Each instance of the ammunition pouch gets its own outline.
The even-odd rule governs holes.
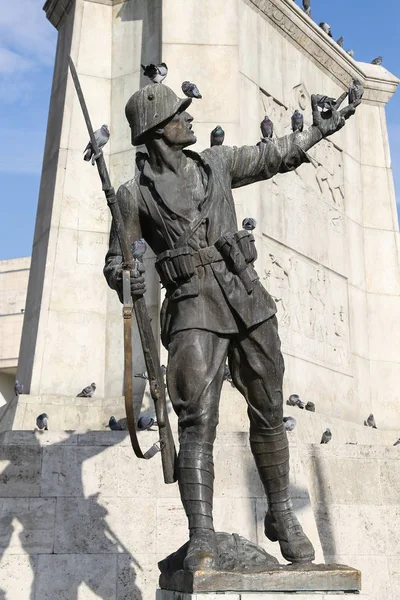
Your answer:
[[[243,284],[248,294],[252,292],[255,284],[259,278],[252,264],[256,259],[257,255],[255,247],[253,235],[246,231],[241,231],[234,234],[229,233],[221,237],[215,242],[215,246],[225,261],[229,269],[239,277]]]
[[[169,249],[159,255],[155,263],[155,267],[160,277],[161,281],[166,288],[175,287],[190,280],[195,273],[195,267],[192,255],[192,250],[187,246],[186,246],[175,249]]]

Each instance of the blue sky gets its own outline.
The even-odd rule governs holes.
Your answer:
[[[2,192],[2,217],[0,221],[0,260],[30,255],[33,235],[37,203],[56,41],[56,31],[46,19],[42,7],[44,0],[17,0],[7,5],[7,10],[0,11],[0,124],[2,135],[2,143],[0,147],[0,177]],[[398,25],[400,21],[400,0],[387,0],[381,4],[368,0],[337,0],[330,2],[323,0],[311,0],[314,21],[327,21],[331,26],[335,40],[343,34],[346,49],[354,48],[356,60],[368,62],[378,55],[384,56],[384,66],[393,73],[400,77],[400,49]],[[397,195],[400,201],[400,89],[387,105],[387,117]]]

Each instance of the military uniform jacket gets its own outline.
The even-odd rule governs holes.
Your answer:
[[[142,236],[157,255],[165,251],[198,221],[205,201],[209,204],[206,217],[186,243],[195,251],[214,244],[224,234],[237,232],[237,222],[232,189],[270,178],[276,174],[293,170],[304,162],[309,162],[308,156],[299,146],[293,146],[283,157],[272,140],[255,146],[233,147],[215,146],[200,153],[185,151],[189,168],[194,168],[198,182],[196,200],[184,198],[166,198],[162,184],[153,173],[149,164],[146,160],[138,176],[122,185],[116,193],[130,243]],[[197,275],[165,298],[161,313],[162,342],[167,347],[172,333],[186,329],[199,328],[222,334],[233,334],[258,324],[271,317],[276,311],[275,302],[258,280],[252,292],[248,294],[238,276],[230,271],[224,261],[197,267]],[[119,241],[112,225],[104,273],[110,287],[120,292],[118,277],[121,268],[122,258]],[[148,205],[152,200],[157,206],[156,210]]]

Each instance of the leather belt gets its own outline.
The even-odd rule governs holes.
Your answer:
[[[224,260],[222,256],[218,250],[214,246],[210,246],[205,248],[202,248],[195,252],[192,256],[194,262],[194,266],[197,267],[207,265],[212,263],[219,262]]]

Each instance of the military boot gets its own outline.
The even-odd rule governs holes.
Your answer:
[[[265,517],[265,535],[272,541],[279,541],[282,556],[291,563],[310,562],[315,559],[315,551],[310,541],[303,531],[301,526],[294,513],[289,492],[289,451],[286,433],[282,424],[277,427],[268,429],[252,429],[250,433],[250,445],[268,500],[268,511]]]

